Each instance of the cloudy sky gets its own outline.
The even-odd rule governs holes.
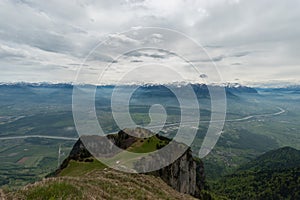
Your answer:
[[[237,0],[166,0],[162,1],[138,0],[115,1],[99,0],[42,1],[36,0],[0,0],[0,82],[16,82],[20,81],[37,82],[74,82],[79,75],[82,82],[98,83],[100,75],[102,82],[113,83],[122,77],[129,77],[131,82],[137,76],[140,80],[166,82],[179,81],[177,75],[167,72],[168,67],[183,77],[183,80],[195,82],[211,78],[211,82],[217,81],[212,76],[215,71],[210,69],[215,67],[211,60],[216,64],[220,77],[220,82],[238,82],[249,85],[279,83],[300,83],[300,77],[300,1],[296,0],[253,1]],[[202,51],[189,44],[190,40],[203,47]],[[146,31],[139,31],[144,27],[159,27]],[[196,74],[190,62],[198,68]],[[130,77],[126,74],[136,71]]]

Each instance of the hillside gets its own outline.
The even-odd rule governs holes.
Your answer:
[[[278,149],[266,152],[266,153],[258,157],[254,160],[240,167],[240,170],[247,170],[266,171],[270,170],[275,171],[280,170],[284,170],[292,168],[300,167],[300,151],[296,149],[289,147],[284,147],[279,149]]]
[[[112,159],[117,168],[121,169],[125,169],[130,166],[139,171],[143,167],[150,168],[159,162],[163,162],[160,156],[156,156],[155,153],[151,155],[151,159],[139,158],[137,159],[124,157],[123,152],[116,149],[112,146],[107,146],[107,143],[104,142],[104,138],[100,136],[83,136],[75,144],[68,158],[64,161],[59,169],[55,173],[56,176],[75,176],[82,175],[94,169],[104,169],[106,166],[93,157],[87,149],[91,150],[95,153],[107,154],[111,157],[115,157],[118,159]],[[174,189],[182,193],[189,194],[196,197],[200,197],[200,190],[205,188],[204,177],[204,173],[203,164],[200,159],[194,158],[192,154],[191,149],[186,147],[185,153],[182,155],[171,164],[159,170],[145,173],[159,177],[172,187]],[[169,139],[152,133],[144,129],[136,128],[137,129],[119,131],[118,134],[108,135],[107,138],[117,146],[122,149],[132,152],[139,153],[145,153],[152,152],[163,147],[169,143]],[[173,152],[168,152],[167,149],[164,153],[171,157],[172,154],[176,154],[176,150],[175,146],[181,148],[185,148],[184,144],[173,143]]]
[[[120,172],[113,170],[105,169],[107,170],[93,170],[83,175],[77,177],[71,176],[48,178],[34,184],[29,185],[16,193],[8,193],[6,199],[30,199],[34,200],[39,199],[79,199],[77,200],[86,199],[113,199],[117,200],[122,199],[176,199],[180,200],[183,199],[194,199],[192,196],[180,193],[170,187],[163,181],[160,178],[148,175],[136,174],[129,174]]]
[[[221,194],[232,199],[300,199],[300,151],[289,147],[284,147],[266,153],[239,168],[235,173],[226,176],[222,178],[213,185],[213,189],[216,193]]]
[[[92,156],[85,146],[91,144],[95,145],[98,141],[100,146],[107,151],[106,147],[101,144],[103,137],[97,136],[83,136],[74,145],[69,155],[62,164],[58,170],[57,170],[42,181],[31,184],[16,192],[8,192],[5,199],[55,199],[59,198],[66,199],[158,199],[192,199],[196,198],[205,199],[212,199],[213,195],[203,189],[206,189],[204,178],[204,170],[201,160],[193,157],[189,147],[184,154],[173,163],[159,170],[143,174],[127,173],[111,169],[106,166]],[[117,134],[106,136],[119,147],[134,152],[151,152],[161,148],[171,141],[164,137],[158,135],[154,135],[148,138],[136,137],[126,134],[130,131],[138,136],[145,136],[152,133],[144,129],[127,130],[121,131]],[[140,168],[140,163],[135,166]],[[178,143],[177,145],[183,146]],[[90,143],[85,142],[90,141]]]

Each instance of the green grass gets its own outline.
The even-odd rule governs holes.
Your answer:
[[[93,170],[98,169],[104,169],[106,166],[102,163],[99,161],[95,159],[93,159],[93,162],[82,162],[71,160],[70,161],[67,167],[61,171],[60,176],[72,176],[74,177],[81,176]]]
[[[164,146],[168,144],[168,141],[166,140],[162,140],[157,137],[158,136],[154,136],[149,138],[143,139],[142,139],[133,144],[128,150],[128,151],[136,153],[147,153],[155,151],[158,149],[158,146]]]
[[[82,192],[77,188],[70,184],[63,182],[54,182],[56,183],[51,183],[47,185],[40,186],[34,187],[34,188],[24,192],[27,200],[46,200],[65,199],[70,199],[71,196],[73,200],[74,199],[82,199],[79,197],[82,197]]]
[[[128,148],[124,151],[122,151],[114,156],[115,157],[105,158],[101,158],[105,164],[110,166],[115,164],[118,163],[118,165],[126,166],[128,168],[132,168],[135,161],[140,159],[150,153],[154,152],[160,147],[167,145],[169,141],[160,139],[155,135],[156,136],[148,137],[150,138],[139,139]]]
[[[33,185],[30,185],[21,190],[15,191],[4,191],[4,194],[7,195],[8,199],[19,199],[26,200],[36,199],[40,200],[59,199],[110,199],[114,200],[123,199],[167,199],[172,199],[176,200],[185,199],[195,199],[188,195],[181,194],[170,187],[161,179],[150,175],[126,173],[122,173],[117,171],[108,169],[107,171],[102,170],[94,171],[92,176],[88,174],[81,177],[58,177],[44,180]]]

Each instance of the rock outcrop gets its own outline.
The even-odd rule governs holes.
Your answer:
[[[191,149],[182,144],[171,141],[167,138],[156,135],[160,140],[170,141],[170,145],[174,147],[163,153],[167,156],[171,157],[176,153],[174,149],[180,145],[181,148],[185,148],[184,153],[171,164],[158,170],[145,173],[159,177],[174,189],[182,193],[189,194],[195,197],[200,197],[200,192],[204,186],[204,170],[202,161],[200,159],[193,157]],[[80,138],[75,144],[68,157],[56,172],[56,175],[67,166],[70,160],[85,161],[92,157],[91,153],[87,149],[93,149],[93,155],[97,157],[94,153],[100,153],[102,155],[112,156],[120,152],[120,149],[127,149],[139,139],[136,138],[142,138],[140,133],[145,134],[145,131],[141,131],[141,129],[136,129],[131,131],[130,135],[122,131],[114,135],[109,135],[105,138],[100,136],[85,136]],[[136,162],[133,166],[137,169],[143,166],[151,167],[159,162],[164,162],[161,157],[154,155],[149,160],[145,159]],[[110,144],[107,143],[107,138],[112,143]],[[137,137],[132,136],[135,132]]]
[[[189,147],[185,153],[171,164],[163,168],[153,172],[148,173],[153,175],[158,176],[174,189],[182,193],[190,194],[195,197],[200,197],[200,192],[204,187],[204,171],[203,164],[200,159],[195,159],[192,154],[192,152]]]

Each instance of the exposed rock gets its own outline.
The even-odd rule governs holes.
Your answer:
[[[158,163],[164,162],[166,158],[175,160],[173,163],[156,171],[145,173],[159,177],[174,189],[182,193],[189,194],[195,197],[200,197],[200,192],[204,185],[204,168],[201,160],[193,157],[191,149],[183,144],[171,141],[169,144],[170,148],[163,152],[165,156],[159,156],[154,153],[151,158],[145,159],[144,158],[134,163],[134,168],[140,171],[141,167],[152,169]],[[150,132],[143,129],[121,131],[114,135],[108,135],[107,137],[95,136],[83,136],[76,142],[68,157],[56,172],[56,175],[67,166],[70,160],[84,161],[92,156],[88,149],[93,152],[93,156],[97,157],[97,153],[108,156],[106,157],[112,156],[120,152],[120,149],[126,149],[136,142],[138,138],[148,137]],[[161,140],[165,140],[170,141],[170,139],[155,135]],[[179,146],[184,153],[182,155],[178,149]],[[130,131],[130,135],[126,134]],[[176,155],[180,153],[180,157]],[[148,171],[146,168],[144,171]]]
[[[150,173],[150,174],[161,177],[166,183],[179,192],[189,194],[196,197],[200,197],[200,192],[202,188],[203,190],[204,184],[204,172],[203,163],[199,160],[195,159],[192,154],[192,152],[189,147],[184,154],[174,162],[168,166],[156,171]]]

